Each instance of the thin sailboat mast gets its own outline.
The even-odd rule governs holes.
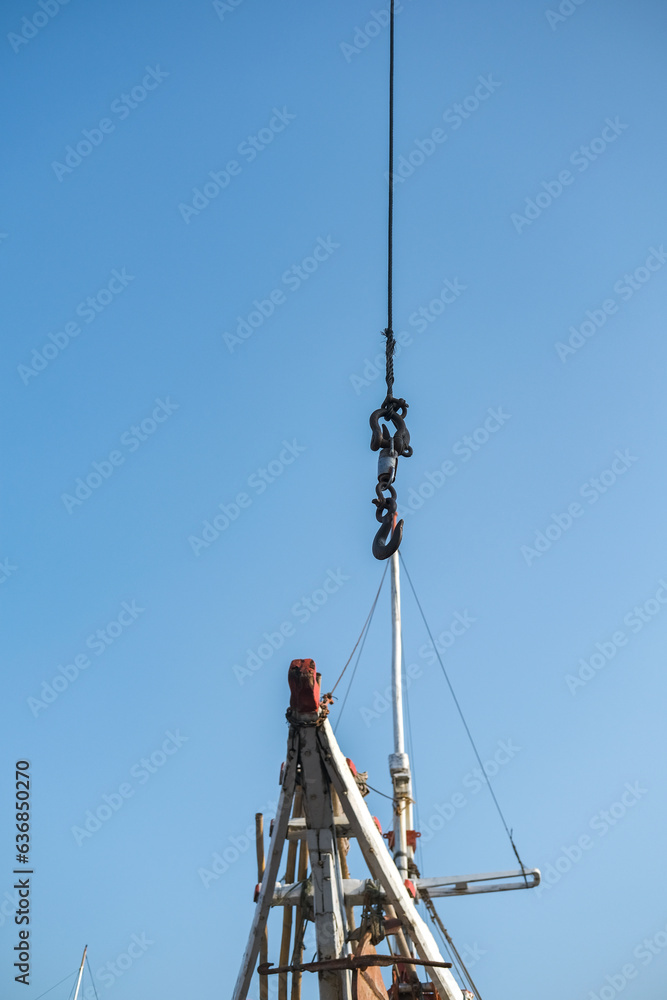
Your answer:
[[[87,944],[84,948],[83,954],[79,970],[75,993],[73,1000],[78,1000],[78,997],[83,974],[84,967],[86,958],[87,948]]]

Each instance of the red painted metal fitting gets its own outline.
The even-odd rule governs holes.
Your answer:
[[[257,903],[259,896],[261,888],[261,883],[257,883],[255,887],[254,894],[254,902]]]
[[[353,776],[356,777],[358,773],[356,767],[354,763],[350,758],[346,758],[346,761],[348,765]]]
[[[383,834],[383,837],[387,840],[389,849],[392,850],[394,849],[395,837],[394,832],[395,831],[391,830]]]
[[[290,704],[291,709],[301,714],[313,713],[318,712],[321,694],[320,687],[320,675],[316,673],[316,664],[311,658],[296,659],[291,662],[288,673],[288,680],[291,693]]]
[[[372,817],[372,818],[380,834],[384,836],[382,832],[382,828],[379,819],[375,816]]]
[[[407,846],[411,847],[412,849],[416,849],[417,843],[416,845],[417,838],[421,837],[421,832],[416,831],[412,830],[406,830]]]
[[[413,899],[416,898],[417,893],[416,888],[414,884],[411,879],[406,879],[404,882],[405,887],[409,894]]]

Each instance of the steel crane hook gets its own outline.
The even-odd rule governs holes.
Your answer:
[[[403,519],[397,522],[396,517],[396,493],[391,485],[384,486],[384,490],[389,490],[391,495],[387,497],[382,497],[383,484],[379,482],[376,488],[377,498],[372,501],[377,507],[376,518],[381,524],[374,538],[372,545],[372,553],[377,560],[384,560],[390,558],[398,549],[401,543],[404,523]]]

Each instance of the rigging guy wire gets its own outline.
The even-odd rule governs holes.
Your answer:
[[[479,765],[481,771],[484,776],[497,811],[503,824],[527,885],[526,869],[521,859],[513,839],[512,832],[508,825],[492,786],[490,779],[485,769],[475,742],[439,652],[413,584],[404,559],[399,552],[400,558],[411,589],[438,660],[454,702]]]
[[[74,972],[65,977],[53,986],[48,989],[38,996],[35,1000],[39,1000],[53,990],[70,978],[77,975],[77,969]]]
[[[476,987],[468,970],[452,939],[444,925],[428,892],[422,892],[423,898],[430,917],[432,921],[437,928],[444,943],[448,951],[456,956],[456,961],[462,973],[461,978],[467,980],[468,984],[478,1000],[482,1000],[481,995]]]
[[[372,605],[368,615],[353,649],[331,692],[324,697],[328,698],[332,698],[333,693],[338,685],[351,661],[355,651],[361,642],[355,665],[334,727],[334,734],[336,733],[355,677],[370,628],[386,575],[387,567],[385,567],[379,586]]]
[[[367,621],[367,625],[357,658],[343,702],[339,712],[334,731],[335,733],[340,723],[345,706],[356,674],[367,637],[369,633],[377,601],[377,597]]]
[[[394,795],[389,795],[377,789],[372,786],[367,782],[365,782],[366,786],[372,791],[381,796],[388,799],[393,802],[394,800]]]
[[[368,615],[357,640],[347,661],[333,687],[329,693],[329,697],[333,694],[337,687],[354,655],[354,653],[363,637],[366,630],[369,625],[374,613],[381,591],[387,571],[387,566],[382,576],[379,587]]]
[[[90,964],[88,957],[86,957],[86,967],[93,986],[94,993],[95,993],[96,1000],[100,1000],[97,991],[94,976]]]

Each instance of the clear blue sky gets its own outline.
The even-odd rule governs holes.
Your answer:
[[[243,839],[257,809],[270,812],[285,748],[288,662],[313,656],[330,687],[354,644],[383,572],[373,557],[375,458],[369,450],[368,415],[384,397],[373,359],[382,348],[385,302],[387,33],[381,3],[102,3],[10,2],[2,10],[5,147],[0,249],[4,289],[4,484],[1,599],[4,605],[1,924],[2,996],[34,998],[74,970],[86,942],[101,999],[229,997],[252,918],[256,860]],[[553,873],[544,891],[450,900],[439,908],[486,1000],[663,999],[667,970],[667,913],[660,879],[665,825],[664,731],[667,564],[664,523],[667,206],[664,92],[665,8],[655,0],[555,3],[404,0],[396,20],[396,130],[395,325],[406,345],[396,361],[396,392],[408,399],[414,457],[399,464],[398,499],[409,508],[402,551],[436,636],[485,761],[501,754],[494,785],[526,864]],[[475,762],[405,585],[405,647],[424,874],[511,869],[515,860],[489,798],[471,776]],[[388,595],[384,593],[337,733],[343,750],[386,792],[392,723],[382,694],[389,682]],[[13,764],[24,757],[33,767],[32,975],[29,989],[12,981]],[[88,814],[113,812],[90,837],[80,834]],[[216,852],[233,863],[204,887]],[[373,794],[371,806],[387,828],[390,803]],[[70,979],[49,996],[67,1000]],[[450,624],[467,623],[451,645]],[[466,803],[449,816],[457,792]]]

